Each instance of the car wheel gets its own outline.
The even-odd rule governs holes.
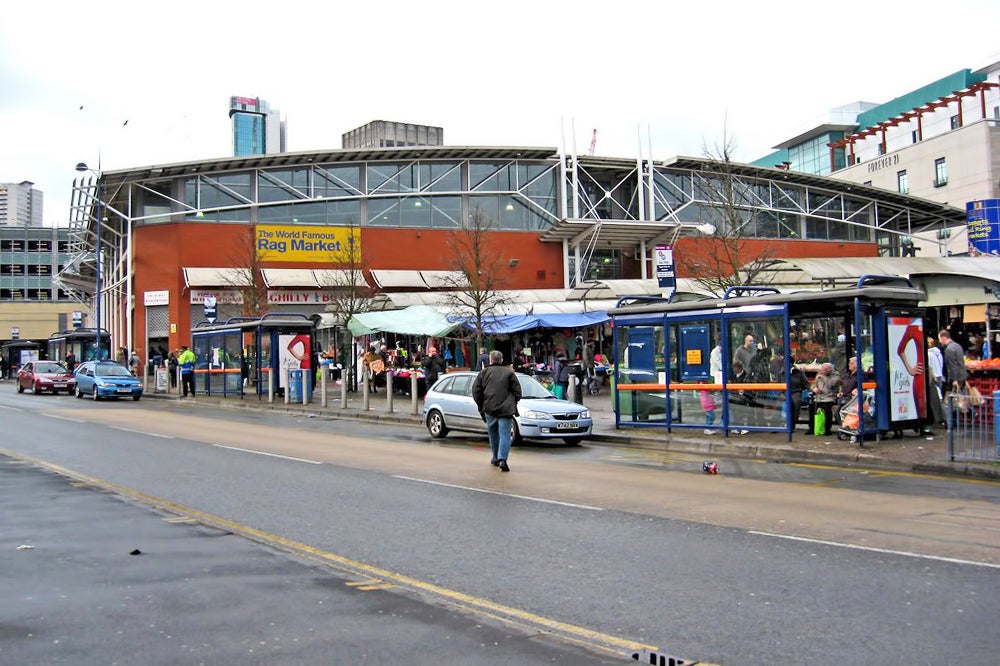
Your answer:
[[[85,396],[79,386],[75,389],[75,394],[78,399],[81,399]]]
[[[17,391],[18,393],[22,393],[24,392],[24,388],[22,384],[21,384],[19,380],[17,386]]]
[[[140,395],[134,395],[132,399],[134,400],[132,401],[138,401],[142,398],[141,397]]]
[[[95,383],[95,385],[93,389],[92,397],[94,401],[98,401],[100,399],[99,396],[98,388]]]
[[[573,446],[577,446],[582,442],[583,438],[579,437],[564,437],[563,440],[567,445]]]
[[[35,395],[39,395],[43,392],[41,390],[36,383],[32,383],[31,390],[32,394]]]
[[[430,435],[434,438],[443,438],[448,434],[449,430],[445,423],[443,415],[439,410],[432,410],[427,417],[426,424]]]
[[[511,419],[512,424],[511,431],[511,445],[519,445],[523,443],[523,439],[520,433],[518,425],[516,419]]]

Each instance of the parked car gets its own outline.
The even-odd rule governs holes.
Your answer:
[[[561,439],[570,444],[576,444],[591,434],[593,422],[589,411],[584,405],[557,398],[531,376],[518,373],[517,378],[521,386],[522,396],[517,406],[518,414],[513,420],[512,431],[512,443],[518,443],[523,439]],[[429,388],[424,399],[424,422],[431,436],[435,438],[445,437],[450,430],[486,433],[486,427],[472,396],[472,389],[477,373],[473,372],[454,372],[446,375]]]
[[[54,393],[65,391],[69,394],[73,393],[76,385],[75,378],[62,363],[54,361],[30,361],[21,366],[17,374],[17,391],[21,393],[28,389],[36,395],[47,391]]]
[[[136,401],[141,400],[143,389],[141,381],[132,375],[128,368],[119,363],[111,361],[88,361],[78,366],[76,373],[76,395],[78,399],[89,395],[92,399],[130,397]]]

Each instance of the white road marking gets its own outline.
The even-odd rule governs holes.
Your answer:
[[[814,544],[845,548],[913,558],[933,560],[952,563],[1000,569],[1000,564],[974,561],[902,551],[837,542],[801,537],[756,531],[750,530],[749,534],[797,541]]]
[[[122,431],[154,437],[170,439],[174,439],[174,437],[172,436],[131,429],[117,426],[109,426],[110,428]]]
[[[20,408],[13,407],[2,405],[0,405],[0,409],[5,409],[13,411],[23,412],[24,410]]]
[[[481,493],[498,495],[513,498],[539,502],[596,511],[603,511],[603,507],[598,507],[587,505],[565,502],[542,498],[507,493],[485,489],[458,485],[399,475],[395,475],[394,478],[428,484]]]
[[[302,462],[317,465],[323,464],[322,461],[317,461],[299,458],[266,452],[216,444],[212,445],[216,447],[236,451],[260,455],[284,459],[289,461]]]
[[[50,418],[78,423],[87,423],[87,421],[80,419],[71,418],[52,414],[42,413],[43,416]]]

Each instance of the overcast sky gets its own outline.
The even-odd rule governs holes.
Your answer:
[[[0,15],[0,182],[31,181],[45,193],[45,224],[66,224],[75,163],[119,169],[232,155],[228,104],[230,95],[264,98],[287,119],[289,151],[338,149],[342,133],[376,118],[442,126],[447,145],[573,147],[586,154],[596,127],[598,156],[632,157],[651,144],[654,159],[702,154],[703,146],[719,143],[725,127],[737,143],[736,159],[752,162],[776,144],[824,120],[831,108],[859,100],[883,102],[966,67],[975,70],[1000,59],[1000,45],[993,32],[1000,23],[1000,2],[985,0],[892,2],[879,0],[721,2],[508,0],[501,3],[455,2],[210,2],[7,2]]]

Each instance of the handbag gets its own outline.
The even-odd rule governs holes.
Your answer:
[[[372,374],[381,374],[385,370],[385,366],[384,362],[380,359],[374,360],[369,363],[369,368]]]

